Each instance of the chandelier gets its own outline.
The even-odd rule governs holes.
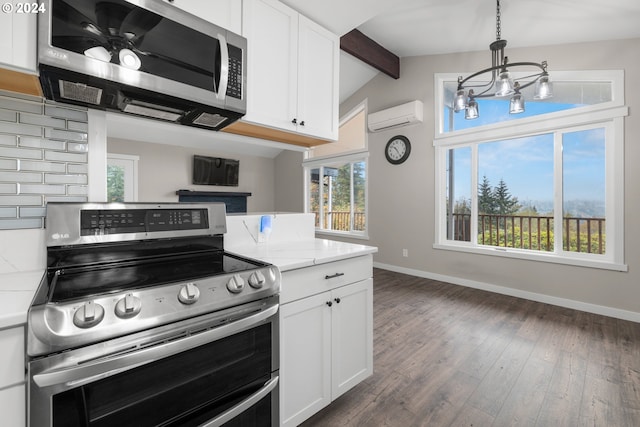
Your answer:
[[[525,112],[525,102],[521,91],[525,88],[535,84],[534,99],[540,100],[552,97],[552,83],[547,72],[547,62],[536,63],[532,62],[522,62],[508,63],[508,57],[503,54],[508,41],[501,39],[501,23],[500,0],[496,0],[496,40],[490,44],[492,59],[492,65],[465,78],[459,75],[456,94],[453,103],[455,113],[465,109],[465,119],[475,119],[479,117],[479,110],[476,98],[505,97],[511,96],[509,110],[510,115]],[[523,77],[513,78],[509,70],[517,67],[537,68],[541,71]],[[491,80],[486,83],[473,83],[472,80],[477,77],[491,72]]]

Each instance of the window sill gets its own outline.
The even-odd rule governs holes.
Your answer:
[[[439,250],[447,250],[485,255],[519,259],[534,261],[568,265],[573,266],[593,268],[624,272],[628,272],[628,265],[619,263],[612,262],[608,260],[598,260],[582,258],[575,258],[563,257],[550,253],[533,253],[526,251],[511,248],[497,247],[491,247],[483,248],[450,244],[434,244],[433,248]]]
[[[365,240],[369,240],[369,235],[365,232],[346,232],[342,231],[324,230],[315,228],[316,235],[325,236],[329,236],[347,238]]]

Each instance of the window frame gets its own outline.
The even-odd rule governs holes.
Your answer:
[[[353,163],[364,162],[365,178],[365,205],[364,209],[365,219],[365,226],[363,231],[359,231],[353,230],[353,217],[354,209],[351,210],[352,214],[350,222],[350,230],[348,231],[326,229],[318,227],[315,228],[316,233],[321,234],[337,236],[345,236],[363,239],[368,239],[368,221],[369,217],[368,212],[368,191],[369,161],[368,163],[369,152],[365,153],[359,153],[313,160],[315,161],[304,162],[305,196],[305,212],[312,213],[310,209],[310,191],[311,171],[319,168],[320,176],[324,175],[322,171],[324,167],[331,167],[338,163],[349,163],[351,168],[351,174],[350,203],[353,208],[354,201]],[[323,212],[323,204],[319,203],[319,213],[322,218]],[[323,193],[321,185],[319,197],[322,200]]]
[[[612,101],[595,105],[530,117],[524,119],[446,133],[437,134],[443,126],[443,108],[435,108],[436,122],[436,136],[433,142],[435,150],[435,236],[434,249],[450,250],[496,256],[623,271],[628,271],[628,266],[624,264],[624,117],[628,115],[628,107],[624,106],[624,71],[602,71],[571,73],[572,81],[588,80],[610,81],[612,85]],[[605,128],[606,233],[607,239],[607,252],[602,255],[571,252],[562,250],[563,238],[555,239],[554,252],[542,252],[524,249],[477,245],[477,226],[478,148],[480,144],[550,133],[554,135],[554,234],[563,237],[562,232],[558,233],[562,228],[562,134],[593,128]],[[471,147],[471,188],[476,190],[471,193],[472,216],[471,221],[471,242],[448,240],[446,231],[447,219],[447,174],[446,157],[448,149]],[[444,101],[444,82],[453,78],[454,74],[440,74],[435,76],[437,100]]]
[[[368,133],[366,128],[367,106],[367,100],[365,100],[357,105],[340,119],[340,127],[361,112],[365,113],[365,120],[363,132],[365,140],[364,149],[360,150],[349,150],[338,154],[309,158],[306,152],[303,162],[304,174],[304,211],[307,213],[313,213],[310,209],[310,184],[311,178],[310,174],[313,169],[319,169],[322,175],[322,167],[329,167],[338,163],[351,163],[351,205],[353,206],[354,200],[353,181],[353,163],[364,162],[365,178],[364,188],[365,196],[365,204],[364,208],[365,220],[365,226],[363,231],[359,231],[353,230],[353,208],[350,224],[351,231],[331,230],[315,227],[316,234],[329,236],[344,237],[367,240],[369,239],[369,192],[368,188],[369,180],[369,170]],[[319,211],[322,216],[323,205],[320,202]],[[319,198],[322,198],[322,187],[321,185]]]

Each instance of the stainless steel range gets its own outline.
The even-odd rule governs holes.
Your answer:
[[[161,426],[278,425],[278,302],[281,277],[277,267],[223,251],[226,221],[225,204],[97,204],[49,203],[46,218],[47,270],[28,315],[29,426]]]

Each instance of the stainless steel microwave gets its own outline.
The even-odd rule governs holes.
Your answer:
[[[40,80],[46,97],[57,101],[148,117],[193,126],[218,130],[233,122],[246,113],[246,82],[247,40],[242,37],[160,0],[46,0],[45,12],[39,14],[38,53]]]

